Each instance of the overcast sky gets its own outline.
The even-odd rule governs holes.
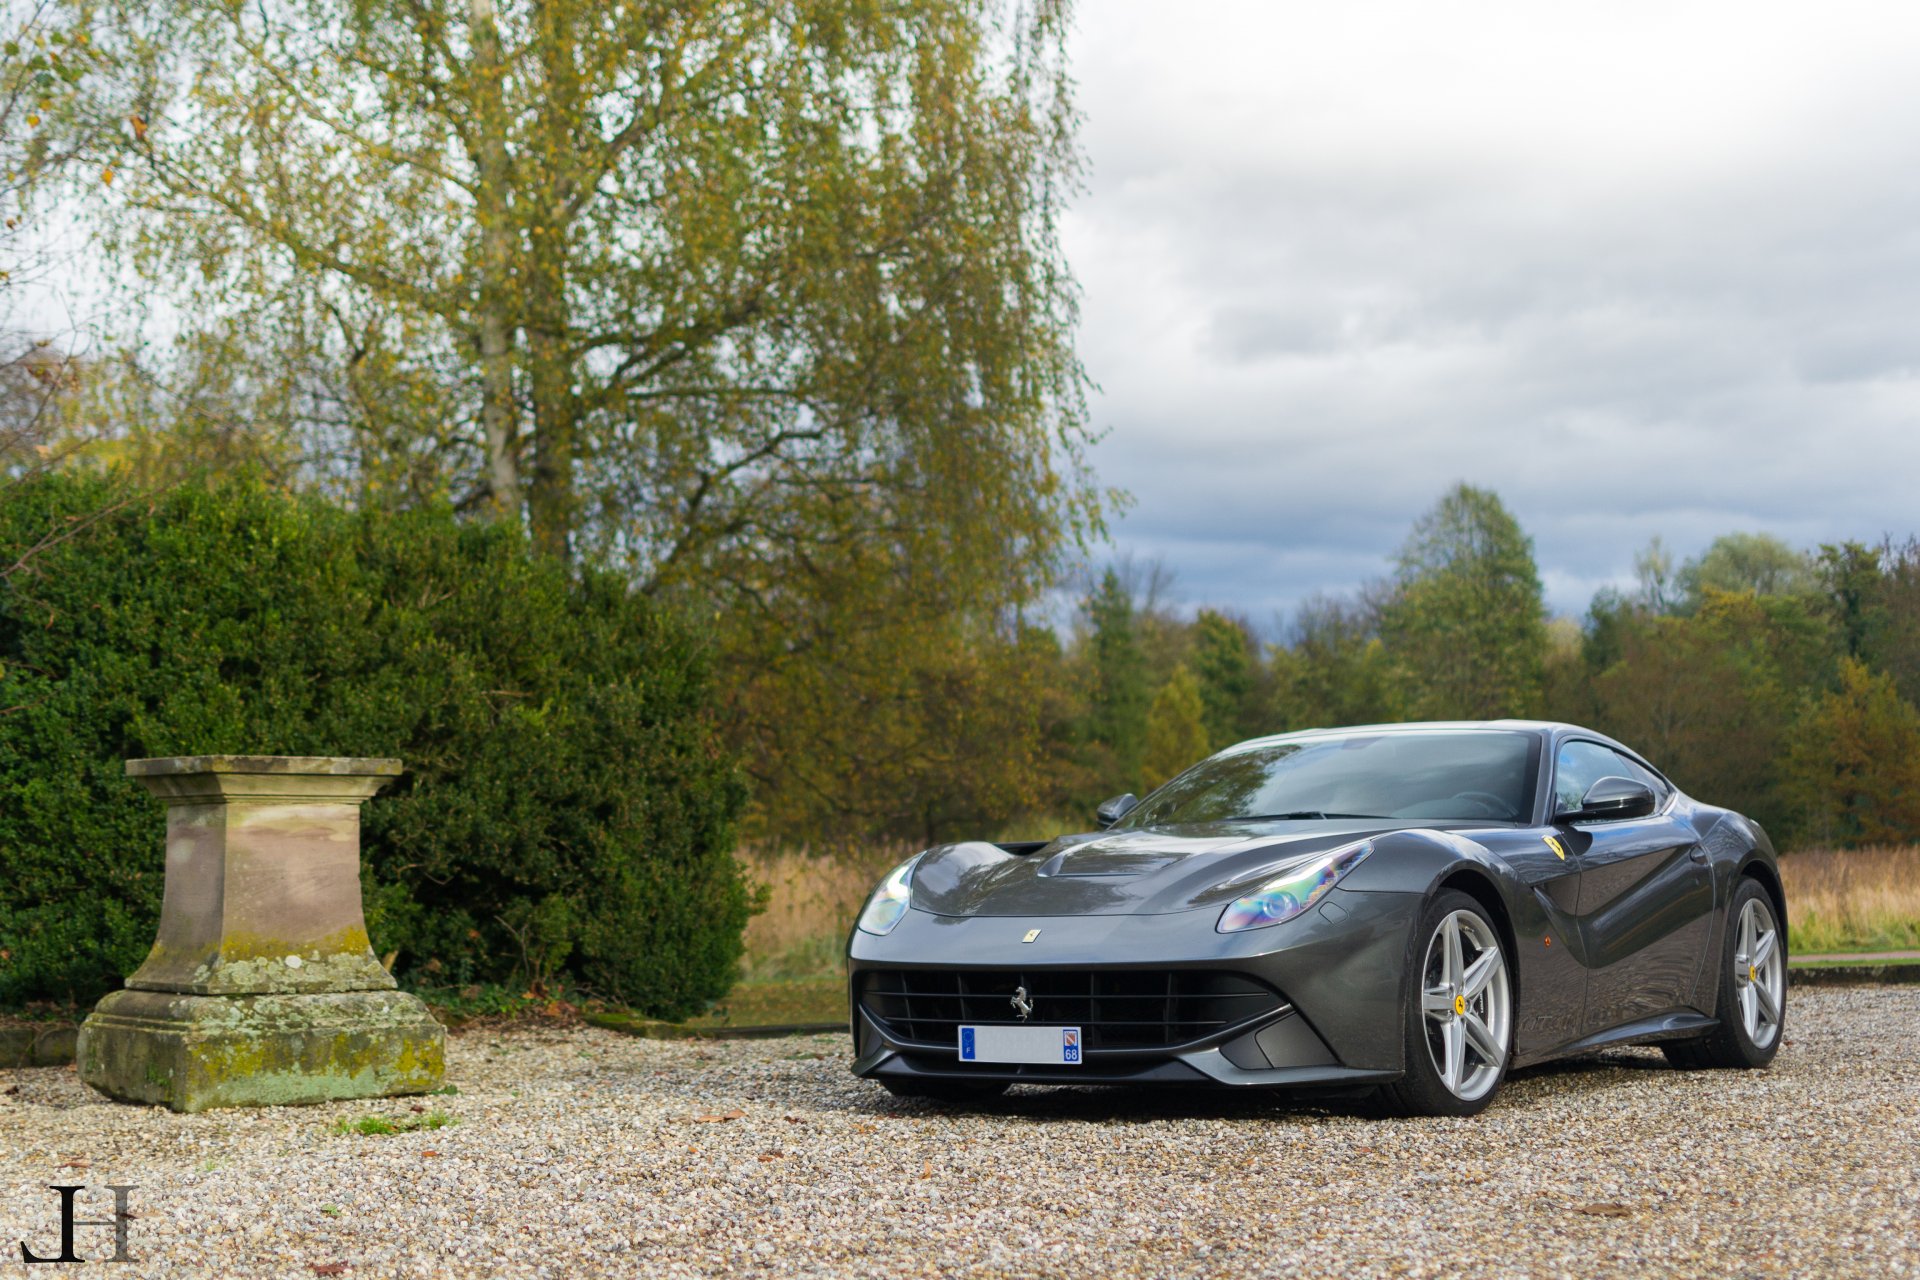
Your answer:
[[[1136,498],[1115,532],[1119,548],[1173,567],[1183,604],[1226,603],[1265,627],[1302,597],[1380,576],[1412,519],[1458,479],[1497,490],[1533,537],[1551,608],[1577,614],[1600,584],[1631,579],[1632,554],[1657,533],[1684,555],[1731,529],[1765,529],[1799,545],[1920,528],[1920,5],[1616,2],[1605,4],[1081,0],[1074,52],[1091,178],[1066,227],[1066,250],[1084,288],[1081,354],[1093,380],[1098,474]]]

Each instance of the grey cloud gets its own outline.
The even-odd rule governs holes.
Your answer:
[[[1802,544],[1920,528],[1910,482],[1920,465],[1920,217],[1918,76],[1896,77],[1889,40],[1920,61],[1920,36],[1866,26],[1809,56],[1807,75],[1775,92],[1757,69],[1750,75],[1751,127],[1736,113],[1689,133],[1653,112],[1612,126],[1606,101],[1566,108],[1573,126],[1590,110],[1607,148],[1546,150],[1517,90],[1511,115],[1452,132],[1365,107],[1369,86],[1331,76],[1275,94],[1268,85],[1210,85],[1203,101],[1154,90],[1150,66],[1111,78],[1111,32],[1079,64],[1094,177],[1068,229],[1067,247],[1086,289],[1083,355],[1102,389],[1093,414],[1111,433],[1094,455],[1103,477],[1136,495],[1118,540],[1175,566],[1189,600],[1281,606],[1381,571],[1413,518],[1456,479],[1497,488],[1534,537],[1554,608],[1578,613],[1596,586],[1629,578],[1633,553],[1657,532],[1684,554],[1729,529],[1765,529]],[[1282,6],[1264,23],[1246,8],[1220,39],[1313,39],[1318,10]],[[1722,66],[1709,23],[1696,27],[1702,68]],[[1328,123],[1329,140],[1288,119],[1286,109]],[[1102,0],[1101,14],[1147,11],[1130,0]]]

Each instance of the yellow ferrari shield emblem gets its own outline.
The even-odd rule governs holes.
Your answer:
[[[1544,841],[1562,861],[1566,859],[1565,849],[1557,838],[1550,834],[1543,837]]]
[[[1027,931],[1022,940],[1023,943],[1032,943],[1040,936],[1041,930],[1037,928]]]
[[[1464,995],[1456,995],[1454,1003],[1454,1009],[1457,1016],[1465,1016],[1467,1009],[1467,1002]]]

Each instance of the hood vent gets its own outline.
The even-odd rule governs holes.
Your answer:
[[[1039,877],[1084,878],[1119,878],[1143,875],[1177,860],[1175,856],[1167,854],[1083,847],[1057,853],[1043,863],[1036,873]]]

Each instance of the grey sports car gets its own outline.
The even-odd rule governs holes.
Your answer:
[[[1123,795],[1099,807],[1104,830],[1027,843],[962,842],[929,849],[889,872],[865,905],[848,943],[856,1072],[901,1095],[957,1101],[986,1097],[1014,1083],[1367,1087],[1400,1113],[1467,1115],[1487,1105],[1509,1069],[1628,1042],[1657,1042],[1677,1067],[1764,1067],[1779,1049],[1786,1019],[1786,909],[1773,848],[1756,822],[1685,796],[1640,755],[1607,737],[1569,724],[1501,720],[1314,730],[1247,741],[1202,761],[1143,799]]]

